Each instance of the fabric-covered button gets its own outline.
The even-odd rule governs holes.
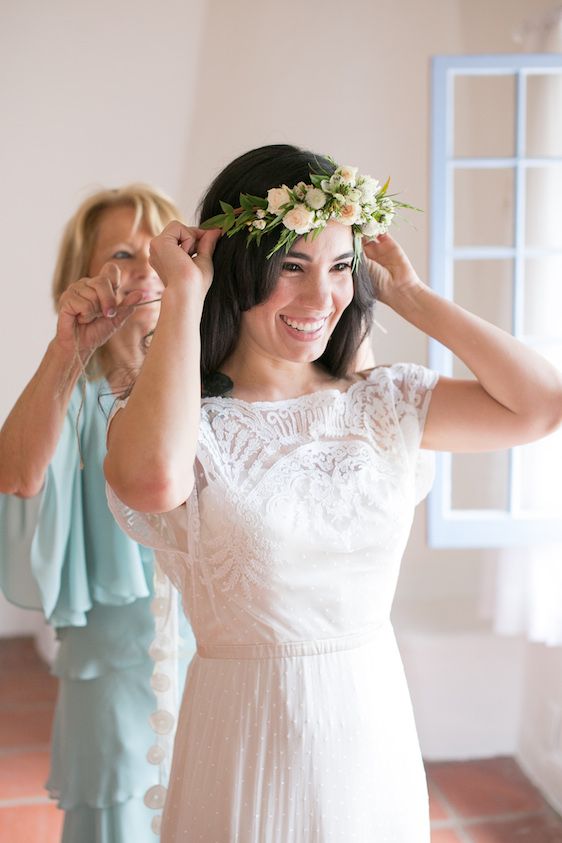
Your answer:
[[[162,617],[166,615],[168,611],[169,606],[169,602],[166,598],[162,597],[155,597],[152,601],[150,607],[153,615],[157,617]]]
[[[171,653],[171,647],[169,638],[166,636],[160,636],[152,643],[149,649],[149,655],[156,662],[164,660],[170,657]]]
[[[160,709],[150,715],[149,720],[150,725],[154,732],[161,735],[168,734],[172,729],[174,725],[175,719],[173,715],[170,712]]]
[[[164,748],[154,743],[149,749],[146,756],[149,763],[154,764],[160,764],[164,759],[166,755]]]
[[[162,673],[155,673],[151,678],[150,683],[153,690],[157,692],[164,692],[168,690],[171,686],[171,682],[170,678],[166,675]]]
[[[161,785],[155,785],[148,789],[144,797],[144,803],[148,808],[155,809],[159,809],[163,807],[165,801],[166,793],[167,792],[165,787]]]

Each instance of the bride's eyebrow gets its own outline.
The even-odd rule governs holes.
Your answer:
[[[288,257],[292,257],[304,260],[310,262],[312,261],[312,258],[307,254],[292,250],[290,250],[287,254]],[[334,258],[333,261],[336,262],[346,259],[354,257],[354,252],[350,251],[342,254]]]

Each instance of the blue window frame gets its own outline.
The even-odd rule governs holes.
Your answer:
[[[559,137],[552,141],[552,127],[546,132],[547,119],[555,114],[551,106],[558,101],[557,113],[562,114],[562,59],[561,55],[506,54],[481,56],[437,56],[432,62],[432,155],[430,276],[433,289],[494,321],[562,366],[562,303],[562,197],[562,139],[562,117]],[[428,540],[431,547],[497,547],[562,541],[562,435],[557,433],[539,443],[489,455],[437,455],[436,479],[428,504]],[[469,376],[450,351],[432,339],[430,343],[430,366],[446,375]],[[553,226],[550,236],[537,221],[533,208],[545,209],[545,190],[554,204],[547,220],[558,219],[560,235]],[[556,202],[560,201],[560,216],[556,214]]]

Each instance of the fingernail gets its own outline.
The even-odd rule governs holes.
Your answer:
[[[116,316],[117,314],[117,310],[114,308],[110,308],[112,309],[107,310],[105,315],[106,315],[107,318],[112,318]]]

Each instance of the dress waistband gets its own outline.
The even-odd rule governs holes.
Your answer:
[[[355,649],[369,643],[374,639],[384,630],[390,628],[389,622],[380,625],[343,636],[305,641],[299,641],[272,643],[234,644],[209,644],[197,643],[197,656],[206,659],[265,659],[291,657],[314,656]]]

